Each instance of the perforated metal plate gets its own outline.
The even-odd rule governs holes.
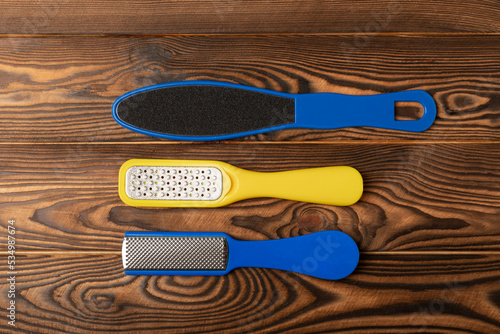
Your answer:
[[[125,270],[205,270],[225,270],[227,265],[228,253],[228,249],[226,238],[222,237],[125,237],[123,251],[123,258]]]
[[[143,200],[183,200],[210,201],[217,200],[222,195],[222,173],[218,168],[212,167],[169,167],[133,166],[126,171],[126,193],[129,198]]]

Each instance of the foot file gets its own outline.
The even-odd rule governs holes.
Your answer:
[[[359,200],[363,191],[363,181],[359,172],[355,168],[344,166],[325,167],[277,172],[254,172],[238,168],[226,163],[216,161],[188,160],[133,159],[124,163],[120,169],[119,176],[119,196],[126,204],[134,206],[163,207],[217,207],[229,204],[240,200],[258,197],[269,197],[331,205],[345,206],[353,204]]]
[[[188,81],[161,84],[147,87],[132,91],[118,98],[112,106],[112,115],[119,124],[131,130],[152,136],[177,140],[188,140],[197,141],[220,140],[291,128],[330,129],[362,126],[416,132],[424,131],[432,125],[436,116],[436,106],[432,97],[424,91],[416,90],[365,96],[355,96],[330,93],[291,94],[221,82],[199,81]],[[423,106],[423,116],[417,120],[395,120],[395,102],[417,102]]]
[[[357,265],[359,258],[359,253],[356,243],[347,234],[337,231],[325,231],[302,236],[283,239],[260,241],[241,241],[233,239],[229,235],[222,233],[174,232],[126,232],[122,249],[123,266],[127,275],[190,275],[217,276],[224,275],[236,268],[245,267],[252,267],[278,269],[296,272],[320,278],[333,280],[344,278],[353,272]]]

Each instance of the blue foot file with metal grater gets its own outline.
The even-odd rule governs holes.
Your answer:
[[[270,268],[295,272],[324,279],[334,280],[343,278],[351,274],[358,264],[359,256],[359,250],[353,239],[343,232],[337,231],[324,231],[301,236],[275,240],[253,241],[243,241],[237,240],[224,233],[202,232],[126,232],[123,243],[122,254],[125,273],[129,275],[192,275],[215,276],[225,275],[236,268],[245,267]]]

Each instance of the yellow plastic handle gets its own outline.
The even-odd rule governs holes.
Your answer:
[[[363,180],[361,175],[356,169],[346,166],[335,166],[333,167],[326,167],[296,170],[280,172],[263,173],[239,169],[233,171],[237,183],[232,185],[238,189],[232,189],[231,193],[226,195],[233,197],[231,202],[247,198],[264,197],[270,197],[323,204],[342,206],[352,205],[360,199],[363,191]]]

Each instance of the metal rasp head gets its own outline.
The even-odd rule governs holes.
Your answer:
[[[132,166],[126,171],[125,184],[125,188],[126,194],[129,198],[137,200],[159,200],[212,201],[217,200],[222,194],[222,174],[220,170],[214,167],[192,166]]]
[[[122,253],[125,271],[144,270],[187,271],[194,271],[198,270],[207,271],[222,271],[226,270],[228,259],[228,247],[226,238],[222,237],[206,237],[202,236],[176,237],[167,236],[151,237],[130,237],[126,236],[124,239]]]

